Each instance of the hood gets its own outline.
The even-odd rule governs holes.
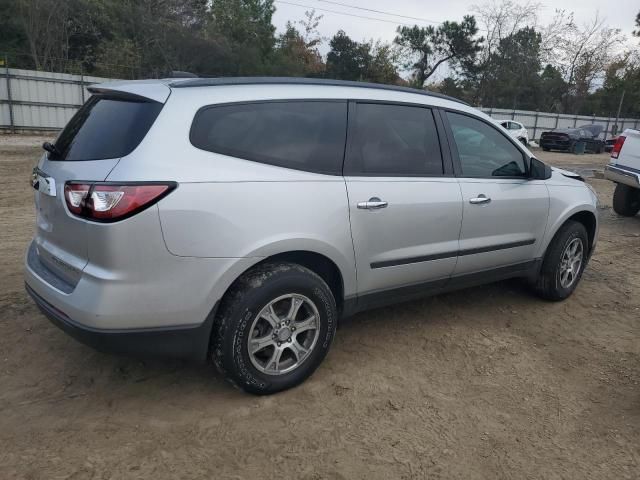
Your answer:
[[[569,178],[581,181],[585,181],[583,177],[578,174],[574,172],[569,171],[556,167],[551,167],[552,171],[560,174],[568,178]]]
[[[589,124],[581,126],[578,128],[583,129],[589,131],[594,137],[598,137],[600,134],[604,129],[605,128],[601,125],[593,124]]]

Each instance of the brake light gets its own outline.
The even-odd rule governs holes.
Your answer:
[[[173,182],[143,183],[126,183],[120,184],[107,182],[101,183],[84,183],[70,182],[65,185],[65,198],[67,206],[70,212],[80,217],[99,222],[114,222],[132,216],[149,207],[176,188],[177,184]]]
[[[621,135],[617,139],[612,149],[611,154],[611,158],[617,159],[618,158],[623,145],[625,141],[626,137]]]

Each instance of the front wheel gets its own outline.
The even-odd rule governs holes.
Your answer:
[[[326,356],[335,334],[337,319],[336,303],[329,287],[317,274],[300,265],[284,262],[264,264],[251,270],[238,279],[223,299],[214,326],[211,349],[214,363],[220,372],[233,384],[250,393],[259,394],[270,394],[296,386],[310,376]]]
[[[622,216],[631,217],[635,216],[640,210],[640,190],[623,184],[617,184],[613,196],[613,208],[616,213]]]
[[[563,300],[572,294],[580,280],[588,259],[588,234],[583,224],[570,220],[561,227],[552,240],[545,255],[540,273],[534,287],[538,294],[545,299],[556,301]]]

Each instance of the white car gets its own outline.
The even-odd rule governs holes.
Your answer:
[[[635,216],[640,210],[640,131],[632,129],[626,129],[617,139],[612,149],[610,163],[605,166],[604,177],[617,183],[613,197],[613,210],[621,216]]]
[[[507,130],[510,136],[519,141],[526,146],[529,142],[528,135],[528,130],[521,123],[511,120],[498,120],[498,122],[501,126]]]

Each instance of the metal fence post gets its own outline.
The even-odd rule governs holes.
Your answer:
[[[8,56],[5,55],[4,59],[6,79],[7,97],[9,111],[10,127],[12,133],[15,133],[15,128],[13,107],[11,91],[10,73],[9,71]]]
[[[638,128],[638,120],[636,119],[634,123],[634,130],[637,130]]]
[[[536,133],[537,135],[537,130],[539,115],[539,111],[537,110],[536,109],[535,118],[533,132],[533,139],[537,138]]]
[[[81,99],[83,105],[85,101],[84,81],[84,79],[83,70],[81,66],[80,71],[80,81]]]
[[[578,115],[575,115],[574,120],[574,129],[577,125]]]
[[[604,140],[608,139],[607,138],[608,133],[609,129],[610,121],[610,114],[607,118],[606,128],[605,129],[604,136]]]
[[[558,127],[560,115],[561,114],[557,113],[555,125],[554,129],[557,129]]]
[[[515,108],[512,112],[512,120],[515,120]]]

